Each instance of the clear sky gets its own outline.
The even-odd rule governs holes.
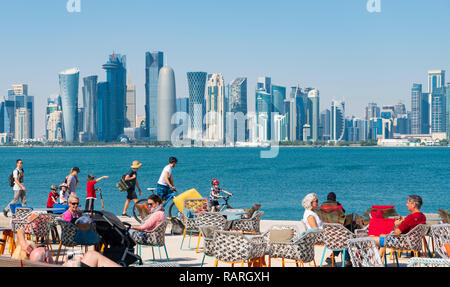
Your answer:
[[[222,73],[227,84],[237,76],[248,76],[249,109],[254,109],[254,93],[257,76],[271,76],[273,84],[318,88],[321,96],[320,109],[328,108],[332,99],[346,100],[346,113],[362,117],[365,105],[371,101],[381,104],[394,104],[401,100],[410,108],[410,89],[413,82],[426,84],[427,71],[433,69],[450,70],[450,0],[381,0],[381,13],[369,13],[366,8],[367,0],[239,0],[216,1],[210,0],[81,0],[81,13],[69,13],[66,8],[67,0],[0,0],[0,96],[4,96],[13,83],[25,83],[29,85],[29,93],[35,96],[35,133],[37,137],[44,135],[44,118],[46,99],[59,93],[58,72],[68,68],[77,67],[81,70],[79,78],[96,74],[101,82],[107,77],[101,68],[112,51],[127,55],[128,74],[137,88],[137,114],[144,114],[145,96],[145,51],[164,51],[168,64],[175,70],[177,97],[187,97],[186,71],[205,71],[209,73]]]

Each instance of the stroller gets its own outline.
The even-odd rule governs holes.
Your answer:
[[[128,231],[131,225],[125,222],[121,222],[119,218],[112,213],[107,211],[93,211],[92,219],[96,226],[96,231],[100,238],[101,243],[105,244],[103,255],[122,266],[126,267],[139,261],[139,265],[143,265],[141,257],[133,252],[136,244],[128,233]]]

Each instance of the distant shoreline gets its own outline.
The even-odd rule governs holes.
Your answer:
[[[0,148],[228,148],[254,148],[267,149],[271,146],[193,146],[189,147],[181,146],[183,147],[167,146],[141,145],[98,145],[92,146],[88,145],[84,146],[80,145],[68,146],[58,145],[52,146],[44,145],[20,146],[0,145]],[[327,146],[300,145],[278,145],[277,148],[447,148],[450,146],[385,146],[371,145],[365,146],[361,145]]]

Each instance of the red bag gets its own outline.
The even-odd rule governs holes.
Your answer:
[[[372,217],[370,220],[369,225],[368,235],[370,236],[371,235],[378,236],[382,234],[388,234],[393,231],[395,224],[395,219],[388,219]]]

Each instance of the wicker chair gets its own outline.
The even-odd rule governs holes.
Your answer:
[[[214,233],[217,229],[217,227],[215,226],[199,226],[200,231],[203,238],[203,251],[204,255],[202,259],[201,266],[199,267],[203,267],[204,261],[207,255],[209,257],[214,257]]]
[[[52,253],[52,247],[51,247],[49,238],[50,226],[51,216],[47,214],[37,213],[32,212],[29,218],[29,222],[23,227],[25,234],[35,237],[35,242],[38,243],[38,238],[43,238],[47,246]],[[36,216],[33,219],[32,216]]]
[[[197,227],[204,226],[212,226],[216,227],[216,230],[224,230],[226,225],[227,221],[224,216],[219,213],[215,212],[201,212],[196,218],[196,225]],[[198,252],[202,233],[200,232],[198,239],[196,250],[197,254]]]
[[[241,263],[243,267],[245,261],[250,265],[252,260],[264,257],[266,245],[262,235],[256,236],[247,236],[239,232],[227,231],[216,231],[214,234],[214,255],[216,259],[214,266],[217,267],[219,261],[232,264],[232,268],[237,263]]]
[[[196,218],[189,218],[187,217],[183,214],[181,214],[180,219],[184,226],[183,237],[181,242],[180,249],[182,249],[184,241],[185,238],[187,233],[189,233],[189,239],[188,248],[191,249],[190,244],[192,235],[195,234],[201,234],[197,225]],[[185,199],[184,202],[184,209],[190,209],[194,210],[203,209],[204,206],[207,205],[207,199],[205,198],[195,198],[193,199]],[[201,211],[199,214],[202,213]]]
[[[419,224],[407,233],[405,234],[396,235],[392,233],[386,236],[385,241],[384,247],[392,249],[394,253],[397,264],[398,267],[399,265],[397,251],[410,251],[414,252],[415,257],[418,257],[419,253],[422,249],[422,241],[423,237],[427,234],[429,227],[425,224]],[[387,264],[386,252],[384,252],[384,256],[385,264]]]
[[[439,224],[431,226],[430,231],[430,235],[432,236],[434,243],[434,248],[441,257],[445,259],[449,259],[449,257],[444,246],[444,243],[450,240],[450,224]]]
[[[262,235],[266,238],[267,242],[267,246],[266,253],[269,257],[269,262],[268,266],[271,267],[271,260],[274,258],[281,258],[283,268],[285,265],[286,259],[291,260],[298,266],[304,266],[304,263],[314,262],[314,266],[316,266],[314,258],[314,246],[319,238],[320,232],[318,231],[311,231],[306,233],[299,238],[298,229],[294,226],[290,226],[287,225],[283,226],[273,226],[271,230],[278,229],[293,229],[293,238],[288,242],[270,242],[267,238],[267,234],[270,234],[270,230]]]
[[[323,235],[324,245],[325,245],[321,261],[320,266],[322,266],[324,258],[325,258],[325,254],[328,249],[334,251],[342,251],[342,267],[346,266],[345,265],[345,259],[344,261],[346,250],[348,247],[348,240],[356,237],[356,235],[351,232],[342,225],[337,223],[323,223]],[[332,253],[333,259],[334,259],[334,253]]]
[[[353,267],[383,267],[382,260],[378,249],[374,240],[368,237],[364,238],[348,239],[348,250],[351,260]]]
[[[78,245],[74,240],[77,230],[77,226],[74,224],[70,222],[60,219],[59,218],[58,223],[61,227],[61,239],[59,244],[58,249],[56,260],[56,264],[58,261],[62,246],[67,247],[69,247],[73,248]]]
[[[29,217],[31,214],[32,210],[31,208],[21,207],[17,207],[14,214],[12,215],[11,224],[12,231],[15,233],[18,229],[23,229],[28,222]]]
[[[450,267],[450,259],[429,258],[422,258],[416,257],[408,260],[407,268],[408,267]]]
[[[236,231],[238,231],[244,233],[249,233],[260,234],[260,223],[262,216],[264,213],[263,211],[259,211],[254,213],[252,217],[249,219],[241,219],[233,220],[231,230]]]
[[[169,259],[165,243],[165,232],[169,221],[165,220],[157,226],[156,226],[154,230],[150,231],[137,231],[132,233],[132,238],[138,246],[138,255],[141,256],[141,245],[147,246],[151,246],[152,248],[153,261],[155,262],[154,247],[158,247],[159,254],[160,256],[160,260],[162,260],[161,252],[160,248],[163,247],[165,252],[166,257],[166,261],[169,261]]]

